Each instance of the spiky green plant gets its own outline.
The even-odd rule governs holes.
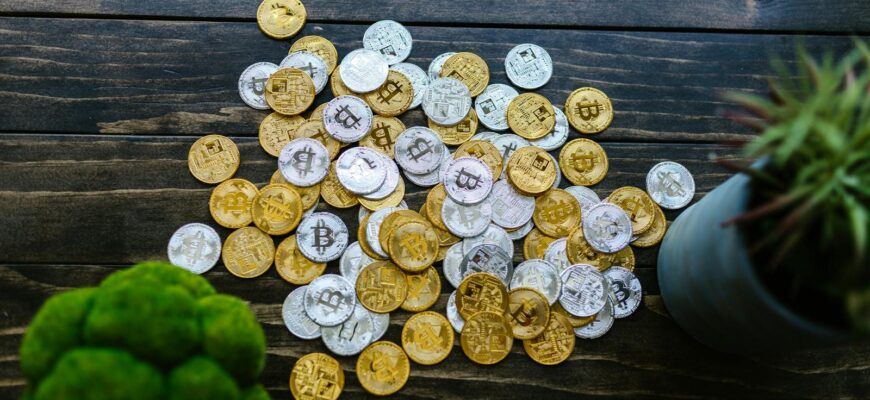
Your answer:
[[[770,97],[731,92],[728,97],[744,107],[748,113],[731,115],[737,120],[759,130],[761,134],[745,148],[747,156],[766,160],[760,168],[744,170],[752,176],[750,211],[732,221],[741,224],[754,261],[763,279],[787,303],[813,318],[870,332],[870,259],[868,253],[870,230],[870,50],[863,42],[856,42],[856,49],[839,59],[829,53],[817,61],[802,48],[798,50],[797,76],[783,60],[774,60],[773,66],[778,77],[770,80]]]

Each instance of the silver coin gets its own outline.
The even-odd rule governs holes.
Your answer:
[[[428,128],[416,126],[407,129],[397,137],[394,145],[395,151],[395,160],[406,172],[417,175],[427,174],[437,170],[443,160],[444,154],[447,150],[437,133]]]
[[[339,217],[331,213],[325,212],[316,212],[302,219],[296,231],[297,244],[300,251],[309,260],[320,263],[336,260],[342,255],[348,244],[349,235],[347,227]]]
[[[556,150],[562,147],[566,143],[569,132],[569,125],[566,117],[564,113],[561,109],[554,107],[555,117],[555,125],[552,131],[543,137],[529,142],[533,145],[548,151]]]
[[[309,208],[303,212],[302,217],[303,218],[307,217],[313,213],[316,212],[320,204],[320,199],[318,198],[313,206]]]
[[[452,56],[456,54],[456,52],[448,52],[436,56],[430,64],[427,71],[430,81],[440,78],[440,73],[442,69],[444,62]]]
[[[279,66],[281,68],[295,68],[307,73],[314,83],[315,89],[318,94],[326,87],[329,77],[329,68],[323,59],[314,53],[306,51],[297,51],[289,54],[283,59]]]
[[[491,244],[479,244],[471,249],[464,257],[460,265],[460,271],[463,278],[478,272],[485,272],[490,273],[498,277],[507,286],[511,280],[513,275],[513,270],[512,255],[507,253],[497,245]]]
[[[441,212],[443,222],[450,232],[457,236],[465,238],[477,236],[483,233],[487,228],[492,217],[492,205],[486,201],[470,206],[457,203],[448,197],[444,200]]]
[[[513,277],[510,283],[511,290],[521,287],[531,288],[536,290],[545,296],[552,306],[558,300],[561,293],[561,279],[555,266],[547,261],[539,259],[533,259],[524,261],[515,268]]]
[[[589,209],[582,219],[582,226],[584,235],[587,241],[593,249],[606,253],[614,253],[619,251],[626,247],[630,242],[632,235],[632,228],[630,219],[623,209],[615,205],[607,203],[599,203]]]
[[[518,45],[509,51],[505,59],[505,67],[507,76],[511,82],[520,87],[526,89],[536,89],[545,85],[551,78],[553,71],[553,64],[550,56],[545,49],[537,45],[528,43]]]
[[[598,313],[605,305],[609,290],[606,279],[595,267],[585,264],[574,264],[560,274],[562,282],[562,291],[559,298],[559,302],[568,313],[578,317],[587,317]]]
[[[410,55],[412,48],[412,38],[409,32],[404,26],[397,22],[390,20],[381,20],[371,25],[366,31],[363,38],[363,46],[367,49],[372,50],[380,54],[388,64],[392,65],[402,62]]]
[[[378,52],[367,49],[356,49],[347,54],[341,61],[339,70],[340,78],[347,88],[356,93],[367,93],[377,89],[386,82],[388,76],[389,66],[385,59]]]
[[[365,239],[369,245],[370,249],[378,255],[382,257],[388,257],[388,255],[380,245],[379,236],[381,224],[388,215],[398,210],[398,207],[386,207],[372,213],[368,220],[365,229]]]
[[[501,248],[510,255],[513,255],[514,251],[514,247],[513,242],[503,228],[500,227],[494,224],[490,224],[484,232],[483,234],[472,238],[467,238],[462,241],[464,254],[467,254],[471,249],[480,244],[495,244]]]
[[[460,269],[461,264],[464,257],[463,246],[462,241],[454,244],[447,250],[445,258],[442,264],[445,277],[454,288],[458,288],[463,278]]]
[[[282,315],[284,323],[290,333],[298,338],[308,340],[317,338],[321,336],[321,327],[310,318],[304,311],[304,301],[305,293],[308,285],[299,287],[294,290],[286,297],[282,307]]]
[[[479,120],[486,128],[498,131],[503,131],[509,128],[507,121],[507,112],[508,106],[513,99],[519,95],[515,89],[508,85],[496,83],[487,86],[481,94],[475,99],[475,109]]]
[[[170,263],[197,274],[203,274],[215,266],[221,255],[221,239],[215,230],[207,225],[199,223],[189,223],[176,230],[170,238],[167,252]]]
[[[526,196],[520,193],[506,180],[500,180],[493,185],[490,197],[492,205],[492,222],[502,227],[510,229],[520,228],[531,220],[535,207],[535,201],[534,197]]]
[[[510,157],[516,150],[530,145],[529,141],[515,134],[501,134],[492,139],[492,143],[500,152],[502,156],[503,164],[502,162],[503,171],[506,171],[507,165]]]
[[[472,140],[480,140],[490,142],[495,138],[499,136],[501,134],[494,132],[490,132],[484,131],[486,132],[481,132],[476,134],[469,139]]]
[[[412,174],[406,171],[405,172],[406,178],[417,186],[424,187],[431,187],[436,185],[441,182],[441,177],[452,159],[452,156],[445,146],[442,158],[437,169],[427,174]]]
[[[294,185],[301,187],[310,187],[322,181],[327,175],[330,163],[329,152],[319,141],[308,138],[299,138],[291,141],[283,147],[278,159],[278,167],[285,180]]]
[[[267,110],[271,108],[265,100],[265,93],[266,83],[271,75],[280,68],[273,63],[265,62],[258,62],[247,67],[242,73],[239,78],[238,85],[239,94],[245,104],[255,109],[262,110]]]
[[[353,314],[356,303],[356,296],[354,288],[345,278],[334,274],[326,274],[314,279],[307,287],[304,298],[304,311],[309,318],[321,327],[336,326],[342,324]]]
[[[487,199],[493,187],[493,179],[491,170],[481,160],[471,157],[461,157],[450,162],[445,172],[444,183],[445,190],[449,198],[463,205],[472,205],[480,203]]]
[[[534,227],[534,222],[531,220],[521,227],[521,228],[507,232],[510,239],[514,241],[522,239],[526,237],[531,231]]]
[[[560,238],[550,243],[547,248],[544,255],[544,259],[556,267],[558,273],[561,274],[571,265],[567,258],[567,251],[566,247],[567,243],[567,238]]]
[[[646,180],[647,191],[654,201],[662,207],[668,209],[679,209],[684,207],[690,203],[694,196],[695,190],[695,185],[693,177],[689,171],[683,166],[675,162],[665,161],[653,166],[647,175]]]
[[[349,245],[340,258],[339,267],[340,274],[353,284],[355,284],[361,269],[374,261],[374,260],[361,250],[360,243],[355,241]]]
[[[359,207],[358,214],[358,222],[362,222],[362,221],[366,216],[370,216],[373,212],[369,210],[364,207]],[[403,199],[397,207],[396,205],[397,208],[402,209],[409,209],[407,204]]]
[[[601,202],[600,197],[590,188],[583,186],[571,186],[566,188],[565,188],[578,202],[580,204],[582,215],[585,216],[591,207]]]
[[[437,124],[447,126],[452,126],[457,124],[463,120],[467,115],[470,109],[472,101],[468,87],[463,83],[453,78],[439,78],[431,81],[424,95],[422,107],[427,117]]]
[[[369,311],[373,321],[374,325],[373,342],[380,340],[384,336],[387,331],[389,327],[390,321],[390,313],[377,313]]]
[[[613,314],[614,318],[623,318],[628,316],[635,312],[641,303],[642,297],[642,288],[639,280],[632,272],[625,268],[618,266],[612,266],[604,271],[604,275],[609,281],[611,291],[615,300]]]
[[[386,173],[385,179],[382,185],[375,191],[371,193],[361,195],[363,198],[374,201],[383,199],[394,193],[399,184],[400,178],[400,172],[395,162],[390,158],[375,150],[374,154],[380,157],[384,162]]]
[[[369,106],[361,99],[357,97],[348,95],[344,95],[335,98],[329,101],[323,111],[323,120],[324,126],[328,133],[337,140],[343,143],[349,143],[356,142],[363,138],[370,130],[373,122],[373,113]]]
[[[414,97],[410,107],[412,109],[418,107],[422,102],[425,92],[429,85],[430,79],[427,73],[417,65],[409,63],[400,63],[392,66],[389,68],[403,74],[408,78],[412,85]]]
[[[337,355],[342,356],[352,356],[358,354],[374,340],[375,327],[370,312],[358,302],[355,305],[352,315],[340,325],[322,328],[322,339],[327,348]]]
[[[557,160],[549,153],[546,154],[550,157],[552,162],[555,167],[556,174],[556,178],[551,188],[558,188],[560,185],[562,180],[562,176],[561,169]]]
[[[457,333],[461,333],[465,322],[462,316],[460,315],[456,306],[456,291],[454,290],[451,294],[448,300],[446,309],[446,313],[448,320],[453,328]]]
[[[607,296],[606,304],[601,311],[597,313],[593,321],[583,326],[574,329],[575,336],[584,339],[595,339],[600,337],[607,333],[611,328],[614,322],[613,314],[614,308],[612,304],[612,296]]]
[[[377,191],[383,184],[386,178],[387,172],[387,168],[381,156],[374,150],[367,147],[354,147],[346,150],[339,157],[336,163],[336,176],[343,187],[349,191],[356,194],[365,194]]]

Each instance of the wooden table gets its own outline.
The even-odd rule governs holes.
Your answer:
[[[254,61],[280,61],[290,44],[269,39],[257,29],[255,0],[115,1],[62,0],[52,1],[0,0],[0,281],[0,398],[16,398],[26,385],[19,372],[17,350],[28,322],[47,296],[75,287],[94,285],[110,273],[141,260],[164,259],[168,237],[182,224],[195,221],[211,223],[207,205],[211,187],[195,181],[186,169],[189,144],[207,132],[230,135],[239,145],[243,162],[237,175],[263,185],[276,167],[276,161],[259,148],[256,137],[259,121],[267,114],[245,107],[236,90],[238,74]],[[415,40],[410,61],[425,68],[435,55],[448,51],[473,51],[489,61],[493,82],[507,83],[502,60],[512,46],[529,41],[547,48],[555,62],[554,78],[540,92],[559,105],[576,86],[595,86],[610,95],[617,114],[610,130],[594,137],[609,152],[610,175],[594,189],[603,197],[619,185],[643,186],[647,170],[658,161],[674,160],[688,167],[696,178],[698,199],[730,175],[711,161],[713,157],[736,157],[740,151],[729,145],[752,138],[749,132],[720,117],[730,106],[718,95],[729,90],[763,92],[771,54],[790,56],[799,41],[816,55],[828,48],[840,54],[851,47],[850,33],[868,33],[870,6],[866,1],[784,0],[634,0],[586,1],[446,0],[414,1],[306,0],[309,19],[302,33],[323,35],[335,43],[341,56],[360,46],[363,32],[374,20],[393,19],[406,24]],[[445,362],[434,367],[412,366],[412,376],[400,396],[423,398],[560,398],[564,397],[683,398],[867,397],[870,392],[870,345],[747,358],[717,353],[698,344],[671,322],[658,294],[654,250],[637,251],[638,272],[645,290],[644,306],[599,340],[578,342],[571,360],[555,368],[533,364],[517,344],[507,360],[491,368],[472,364],[457,347]],[[236,279],[220,265],[205,275],[220,291],[248,300],[264,327],[268,342],[268,363],[261,379],[277,400],[290,397],[286,382],[293,362],[304,353],[326,350],[320,341],[295,340],[283,325],[280,312],[283,299],[293,288],[272,271],[255,280]],[[353,373],[355,358],[341,358],[347,376],[345,399],[365,396]],[[396,341],[408,313],[394,313],[386,339]],[[413,187],[406,198],[413,208],[421,205],[426,192]],[[408,126],[425,124],[422,113],[418,109],[402,117]],[[356,230],[356,209],[339,213]],[[446,289],[435,309],[443,310],[449,293]]]

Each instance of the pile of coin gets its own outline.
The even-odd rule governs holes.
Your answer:
[[[253,108],[273,111],[260,124],[259,141],[264,151],[277,159],[277,170],[263,188],[233,177],[241,160],[233,140],[219,135],[202,136],[189,150],[189,168],[196,180],[215,185],[208,207],[216,223],[234,230],[223,244],[213,228],[199,222],[182,226],[169,241],[169,261],[200,274],[210,270],[221,256],[228,271],[241,278],[257,278],[274,264],[280,277],[297,287],[284,299],[283,316],[289,332],[302,339],[321,339],[328,350],[339,356],[359,355],[356,372],[363,389],[382,396],[399,391],[410,375],[410,362],[428,366],[443,361],[453,349],[455,329],[463,352],[474,362],[493,365],[506,357],[517,338],[533,361],[547,365],[562,363],[572,354],[576,338],[591,339],[605,335],[615,320],[632,314],[642,302],[642,288],[634,272],[633,247],[656,246],[668,227],[662,208],[683,208],[695,195],[691,173],[679,164],[667,161],[654,166],[647,177],[647,190],[629,186],[616,189],[603,201],[589,187],[605,179],[610,164],[603,148],[588,137],[569,140],[570,127],[587,136],[607,130],[614,114],[610,100],[601,90],[585,87],[570,93],[562,111],[538,93],[521,93],[507,84],[490,82],[489,65],[473,52],[444,53],[433,60],[427,70],[403,61],[412,53],[411,32],[395,21],[380,21],[367,28],[360,47],[340,59],[332,42],[318,35],[296,40],[280,64],[257,62],[243,71],[238,85],[241,99]],[[296,398],[336,398],[345,385],[340,364],[328,354],[314,353],[302,357],[291,371],[290,388]],[[507,79],[522,90],[543,87],[552,76],[553,63],[545,48],[522,43],[509,51],[504,62]],[[282,39],[295,35],[305,22],[306,10],[298,0],[264,0],[257,12],[259,26],[270,37]],[[414,313],[403,326],[400,345],[381,340],[389,326],[391,312],[400,309]],[[342,219],[329,211],[359,206],[356,242]],[[397,116],[421,106],[429,125],[406,127]],[[430,188],[420,209],[410,210],[405,200],[406,188]],[[440,297],[443,276],[453,288],[444,313],[429,311]],[[307,118],[301,116],[328,85],[335,98],[314,108]],[[522,241],[522,261],[514,267],[515,241]],[[340,274],[325,274],[327,263],[338,260]],[[283,237],[276,249],[272,236]]]

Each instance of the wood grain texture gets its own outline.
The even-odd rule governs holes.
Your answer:
[[[853,33],[869,31],[866,21],[870,18],[870,6],[865,0],[851,0],[834,2],[823,0],[767,0],[763,1],[725,0],[692,1],[680,0],[545,0],[532,2],[517,0],[430,0],[423,3],[412,0],[391,1],[387,3],[350,0],[305,0],[310,21],[368,23],[383,19],[392,19],[407,24],[468,24],[618,28],[628,27],[641,28],[742,30],[781,30]],[[253,20],[260,0],[196,0],[165,2],[126,0],[60,0],[49,2],[21,0],[0,0],[0,15],[8,14],[118,16],[144,18],[212,18]]]

